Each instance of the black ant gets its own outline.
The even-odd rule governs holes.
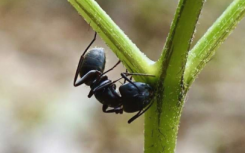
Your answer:
[[[122,114],[124,111],[129,113],[138,112],[136,115],[129,119],[128,123],[130,123],[141,115],[151,107],[152,103],[149,102],[153,94],[153,90],[150,85],[140,82],[132,82],[127,76],[137,75],[146,76],[153,76],[145,74],[137,73],[121,73],[121,78],[114,81],[109,80],[105,74],[109,72],[115,68],[120,62],[120,60],[110,69],[105,72],[104,71],[106,60],[105,53],[102,48],[94,48],[86,54],[89,48],[93,43],[96,39],[97,32],[95,33],[94,38],[85,50],[81,56],[79,62],[75,75],[73,85],[76,87],[84,83],[89,86],[91,89],[88,96],[89,98],[95,95],[96,99],[103,104],[102,110],[106,113],[114,113],[118,114],[118,113]],[[119,87],[120,96],[117,92],[115,83],[121,79],[125,79],[124,84]],[[78,74],[81,77],[77,82]],[[108,107],[112,107],[112,109],[108,110]],[[144,108],[148,105],[149,105],[145,110]],[[126,83],[127,80],[130,83]]]

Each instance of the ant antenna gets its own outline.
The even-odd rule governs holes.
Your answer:
[[[139,88],[135,85],[135,83],[130,80],[132,79],[128,79],[127,76],[131,76],[132,78],[132,75],[146,76],[151,77],[156,77],[153,75],[138,73],[129,73],[125,72],[127,73],[121,73],[122,78],[126,79],[125,80],[126,83],[126,80],[132,84],[139,92],[140,93],[141,92]]]

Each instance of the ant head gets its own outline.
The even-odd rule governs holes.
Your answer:
[[[130,83],[125,84],[119,87],[119,90],[121,94],[123,100],[124,110],[126,112],[135,112],[141,110],[147,106],[150,102],[153,94],[153,89],[148,84],[140,82],[134,82],[134,85]],[[137,88],[135,87],[136,85],[137,87]]]
[[[127,96],[142,95],[142,96],[148,98],[146,97],[151,97],[153,93],[153,91],[150,85],[146,84],[147,83],[138,82],[134,82],[134,85],[130,83],[127,83],[121,86],[120,87],[119,89],[121,94]]]

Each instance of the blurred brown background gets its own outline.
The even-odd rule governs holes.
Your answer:
[[[87,99],[89,88],[85,85],[74,89],[72,83],[79,57],[93,37],[93,31],[66,0],[0,0],[0,7],[0,139],[0,153],[123,153],[127,152],[134,153],[143,152],[143,116],[128,126],[127,121],[133,114],[116,115],[102,113],[100,104],[93,98]],[[245,96],[244,92],[245,88],[245,51],[245,21],[243,20],[235,31],[219,49],[217,53],[195,82],[188,95],[181,121],[177,150],[178,153],[245,153]],[[100,5],[137,45],[143,51],[152,59],[156,60],[160,54],[168,32],[177,4],[177,0],[172,1],[164,0],[140,0],[136,1],[124,0],[97,0]],[[207,0],[200,18],[194,42],[196,42],[233,0]],[[99,37],[93,46],[104,47],[107,54],[107,63],[106,68],[110,67],[118,60]],[[119,73],[126,70],[121,64],[117,69],[108,74],[112,80],[119,77]]]

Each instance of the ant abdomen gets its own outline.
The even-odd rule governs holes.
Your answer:
[[[81,77],[88,73],[88,72],[92,70],[96,70],[101,72],[103,73],[105,67],[106,59],[105,53],[103,48],[94,48],[91,50],[86,54],[85,55],[82,63],[81,64],[80,75]]]

